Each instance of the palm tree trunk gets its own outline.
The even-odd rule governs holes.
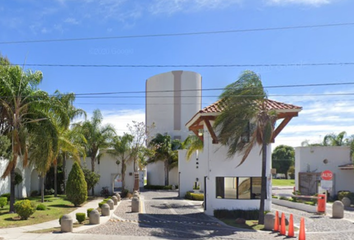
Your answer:
[[[63,182],[64,194],[66,193],[66,155],[67,154],[63,153],[63,180],[64,178]]]
[[[57,163],[55,163],[54,166],[54,192],[55,190],[54,195],[56,198],[57,196]]]
[[[41,201],[43,204],[44,200],[44,186],[45,174],[43,177],[41,174]]]
[[[169,178],[168,169],[168,162],[166,159],[164,162],[165,167],[164,165],[165,169],[165,186],[166,186],[170,185],[167,183],[169,183],[169,179],[167,178]]]
[[[95,170],[95,158],[92,158],[91,156],[91,169],[93,173]],[[94,196],[94,185],[92,188],[92,196]]]
[[[261,182],[261,195],[260,204],[259,215],[258,224],[264,224],[264,209],[266,194],[266,172],[267,154],[267,143],[265,138],[263,137],[262,149],[262,163]],[[265,129],[263,132],[263,136],[264,136],[265,136]]]
[[[13,166],[13,167],[10,174],[10,179],[11,177],[10,184],[10,213],[14,213],[15,211],[14,207],[15,199],[15,166]]]
[[[121,174],[122,174],[121,178],[122,184],[121,192],[123,195],[123,193],[125,189],[125,177],[126,167],[125,160],[122,159],[122,165]]]

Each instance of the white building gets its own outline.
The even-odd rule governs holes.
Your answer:
[[[238,167],[243,155],[236,155],[232,158],[227,158],[227,152],[228,148],[218,143],[217,135],[214,131],[213,126],[214,121],[221,111],[220,101],[215,103],[197,112],[186,125],[189,130],[197,134],[202,132],[204,134],[199,137],[203,140],[204,146],[203,151],[193,156],[191,160],[187,161],[185,155],[186,151],[179,152],[179,192],[182,198],[187,191],[192,190],[195,181],[198,180],[205,197],[204,201],[205,213],[209,215],[213,215],[215,209],[258,209],[260,204],[261,182],[261,160],[262,156],[260,154],[261,146],[255,146],[244,163]],[[277,111],[277,119],[282,121],[276,127],[273,134],[274,139],[289,122],[292,118],[297,116],[301,108],[293,105],[267,100],[268,109]],[[270,211],[271,203],[271,147],[269,143],[267,151],[267,198],[265,202],[265,209]]]
[[[350,146],[310,146],[306,147],[295,147],[295,188],[305,195],[312,195],[318,192],[319,188],[318,188],[321,184],[321,172],[328,170],[332,171],[333,175],[333,179],[331,183],[332,188],[329,190],[330,196],[334,196],[339,191],[349,191],[354,192],[354,184],[353,186],[354,179],[353,166],[350,155]]]
[[[153,76],[146,81],[146,120],[145,122],[147,126],[155,125],[150,134],[153,137],[158,133],[171,135],[171,139],[178,139],[185,140],[189,133],[188,129],[184,125],[195,113],[201,109],[201,97],[202,79],[200,74],[189,71],[172,71]],[[149,185],[164,185],[164,167],[163,162],[158,162],[147,165],[147,180]],[[176,167],[170,171],[169,183],[176,185],[178,184],[178,171]]]

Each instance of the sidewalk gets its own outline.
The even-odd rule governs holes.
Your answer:
[[[67,239],[71,239],[67,237],[69,237],[70,233],[60,234],[46,233],[40,234],[26,233],[26,232],[39,230],[52,228],[56,227],[60,227],[58,218],[51,221],[33,225],[12,228],[8,228],[0,229],[0,240],[5,239],[5,240],[10,239]],[[89,202],[81,207],[78,208],[74,211],[68,214],[72,217],[74,222],[76,222],[76,213],[81,212],[86,213],[88,208],[98,208],[98,203],[102,201],[102,199],[97,199]],[[100,216],[100,224],[106,223],[111,217],[115,209],[119,206],[120,202],[114,206],[114,210],[110,210],[110,216]],[[73,232],[76,232],[92,228],[99,225],[84,225],[76,228],[73,228]],[[61,236],[62,234],[63,238]],[[86,237],[87,240],[87,234]]]

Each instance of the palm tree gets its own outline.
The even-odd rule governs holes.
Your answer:
[[[14,212],[15,190],[15,168],[18,160],[22,157],[22,163],[25,168],[28,163],[28,148],[29,140],[33,140],[40,144],[42,149],[43,153],[40,159],[45,160],[49,158],[51,153],[56,153],[58,149],[57,140],[58,142],[58,134],[55,127],[50,120],[48,113],[50,109],[53,111],[60,111],[60,109],[56,109],[56,102],[54,105],[47,93],[41,90],[37,89],[38,84],[42,81],[42,73],[38,71],[35,72],[29,71],[24,72],[19,66],[9,66],[2,68],[0,78],[1,94],[7,98],[0,98],[0,105],[2,110],[3,124],[6,133],[10,134],[12,143],[12,156],[2,176],[3,179],[10,175],[11,190],[10,203],[10,212]],[[62,118],[63,124],[68,124],[69,118]],[[45,161],[37,163],[45,165]]]
[[[262,163],[261,174],[262,176],[259,224],[264,224],[264,203],[266,195],[266,179],[267,145],[271,142],[274,125],[276,118],[276,113],[273,111],[269,111],[265,101],[267,97],[258,75],[251,71],[245,71],[237,81],[227,86],[224,91],[220,96],[223,102],[223,110],[219,116],[215,120],[214,126],[217,130],[220,143],[228,147],[228,157],[233,157],[238,151],[244,154],[238,166],[240,166],[247,158],[252,149],[256,143],[262,146]]]
[[[346,133],[347,132],[343,131],[338,134],[339,135],[333,134],[335,133],[325,135],[324,139],[323,140],[323,146],[342,146],[346,145],[345,137]]]
[[[151,163],[159,161],[163,161],[164,162],[165,184],[167,187],[169,184],[169,171],[178,165],[178,154],[177,149],[180,149],[181,144],[176,142],[176,141],[171,142],[171,137],[168,135],[163,135],[159,133],[150,141],[149,145],[153,150],[154,151],[153,155],[149,158],[148,162]]]
[[[183,148],[187,149],[187,153],[186,154],[187,160],[189,160],[194,152],[198,152],[203,150],[203,142],[198,136],[194,135],[189,135],[185,140],[183,143]]]
[[[115,136],[113,139],[112,145],[113,149],[108,149],[107,152],[111,155],[117,158],[116,161],[117,165],[121,163],[121,167],[122,187],[121,192],[123,193],[125,189],[125,181],[126,163],[131,160],[133,160],[133,156],[134,152],[132,150],[132,145],[134,138],[134,136],[125,133],[123,136]]]
[[[108,148],[111,144],[111,142],[115,134],[114,126],[108,124],[103,126],[102,127],[102,122],[103,118],[99,110],[95,110],[91,119],[91,121],[86,121],[81,124],[76,124],[76,128],[79,128],[85,138],[87,142],[85,145],[86,153],[91,159],[91,169],[93,173],[95,170],[95,165],[96,159],[100,164],[100,158],[103,153],[98,151]],[[94,188],[92,188],[92,195],[94,195]]]

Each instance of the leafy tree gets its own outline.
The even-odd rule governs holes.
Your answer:
[[[86,201],[87,199],[87,183],[86,183],[84,174],[78,162],[75,161],[69,174],[67,184],[67,188],[66,195],[69,201],[73,203],[75,207],[80,205]]]
[[[91,119],[91,121],[86,121],[81,124],[76,124],[76,128],[78,128],[78,131],[82,133],[86,140],[86,144],[84,144],[87,155],[91,158],[91,171],[95,173],[95,165],[96,159],[100,164],[100,159],[102,155],[102,151],[99,151],[109,147],[113,138],[115,134],[114,126],[108,124],[106,125],[102,125],[103,118],[99,110],[95,110]],[[92,188],[92,195],[94,195],[94,188]]]
[[[89,191],[91,189],[99,182],[100,176],[99,174],[91,171],[87,168],[85,167],[83,168],[82,168],[85,178],[85,180],[87,184],[87,191]]]
[[[123,193],[125,189],[125,181],[126,163],[131,160],[133,160],[133,156],[135,153],[133,148],[132,150],[132,145],[134,138],[132,135],[126,133],[122,136],[117,136],[113,138],[112,149],[108,149],[107,152],[111,155],[115,157],[117,161],[116,160],[117,165],[121,164],[122,189]]]
[[[169,185],[169,171],[175,167],[178,166],[178,155],[177,148],[178,150],[181,144],[176,142],[177,141],[171,142],[171,137],[168,135],[163,135],[159,133],[150,141],[149,145],[152,149],[153,151],[153,155],[149,158],[148,162],[151,163],[159,161],[163,161],[164,165],[165,181],[165,186]]]
[[[295,151],[293,147],[284,145],[278,145],[274,150],[272,154],[272,167],[276,169],[277,173],[284,173],[286,177],[287,179],[288,177],[288,171],[290,167],[294,165],[295,158]]]
[[[220,115],[216,118],[214,125],[218,133],[218,138],[221,144],[228,147],[228,157],[234,156],[237,152],[241,152],[243,156],[238,166],[242,164],[247,158],[252,149],[256,143],[262,146],[262,164],[261,173],[262,179],[261,188],[260,213],[258,223],[264,224],[264,203],[266,195],[266,179],[267,145],[271,142],[274,125],[276,118],[276,113],[273,111],[269,111],[266,105],[266,100],[267,96],[265,92],[261,81],[258,75],[251,71],[244,71],[237,81],[227,86],[220,96],[223,106],[223,110]]]
[[[7,159],[10,157],[11,153],[11,142],[9,138],[5,135],[0,135],[0,157]]]

